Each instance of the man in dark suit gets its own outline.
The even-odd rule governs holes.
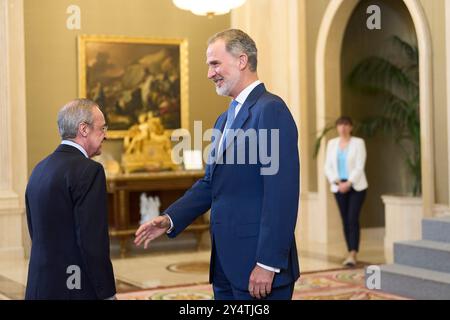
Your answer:
[[[232,29],[217,34],[209,40],[207,52],[208,78],[215,82],[217,94],[233,98],[228,111],[219,116],[214,128],[224,134],[215,136],[210,158],[206,167],[205,176],[165,211],[165,214],[141,226],[136,233],[135,243],[146,247],[150,241],[167,232],[170,237],[175,237],[200,215],[211,209],[211,224],[210,228],[212,247],[210,277],[216,299],[291,299],[295,282],[300,274],[294,231],[297,219],[299,195],[299,164],[297,128],[291,114],[282,99],[268,92],[257,77],[257,50],[254,41],[242,31]]]
[[[103,114],[95,103],[86,99],[77,99],[64,106],[58,114],[58,126],[62,142],[54,152],[38,164],[33,170],[26,189],[26,208],[29,231],[32,243],[25,299],[110,299],[115,297],[115,281],[110,256],[105,173],[102,165],[89,158],[101,154],[101,145],[105,138],[106,126]]]

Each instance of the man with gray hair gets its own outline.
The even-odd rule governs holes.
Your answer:
[[[113,299],[116,293],[114,276],[110,257],[106,186],[105,174],[102,165],[89,158],[100,154],[107,128],[103,114],[95,103],[87,99],[76,99],[65,105],[58,113],[58,127],[62,142],[52,154],[37,164],[32,173],[26,189],[26,209],[28,226],[32,244],[25,299]]]
[[[211,209],[211,224],[210,228],[212,247],[210,277],[213,287],[215,299],[223,300],[238,299],[291,299],[295,282],[300,274],[294,232],[297,219],[299,195],[299,164],[297,128],[290,112],[283,100],[267,91],[257,74],[257,48],[251,37],[241,30],[229,29],[214,35],[208,42],[206,61],[208,68],[208,77],[215,85],[217,94],[233,98],[228,110],[220,115],[214,128],[222,133],[220,139],[214,139],[211,155],[214,163],[207,163],[204,177],[166,210],[165,214],[141,226],[136,233],[135,243],[146,247],[150,241],[167,232],[170,238],[177,236],[200,215]],[[260,152],[256,163],[235,161],[241,147],[246,155],[250,155],[251,143],[239,142],[239,136],[227,132],[258,132],[259,136],[257,148],[270,151],[272,159],[277,159],[277,170],[270,171],[271,163],[265,162]],[[265,132],[271,136],[264,144],[262,137]]]

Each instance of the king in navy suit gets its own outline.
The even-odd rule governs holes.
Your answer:
[[[89,300],[114,298],[116,291],[113,270],[110,258],[105,174],[102,165],[90,159],[93,156],[100,154],[106,128],[104,116],[96,104],[88,99],[77,99],[64,106],[60,111],[58,117],[58,125],[62,141],[55,151],[39,163],[33,170],[26,189],[26,209],[29,231],[32,244],[25,298],[34,300],[39,299]]]
[[[168,208],[163,215],[141,226],[136,235],[135,243],[148,245],[150,241],[165,233],[170,237],[176,237],[199,216],[211,209],[210,229],[212,248],[210,271],[210,281],[213,285],[215,299],[225,300],[268,299],[292,299],[295,281],[300,277],[298,256],[294,233],[298,214],[300,173],[299,169],[298,136],[296,125],[288,108],[281,98],[268,92],[257,76],[257,50],[254,41],[241,30],[231,29],[218,33],[209,39],[207,52],[208,78],[215,83],[217,94],[232,97],[229,109],[218,117],[214,128],[222,134],[213,139],[210,157],[206,166],[205,176],[194,184],[185,194]]]

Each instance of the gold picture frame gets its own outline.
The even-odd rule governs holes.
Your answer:
[[[138,123],[139,112],[145,113],[150,111],[161,117],[164,127],[168,130],[172,131],[179,128],[189,129],[188,59],[188,43],[186,39],[151,38],[104,35],[79,35],[78,42],[79,96],[97,101],[103,110],[109,127],[107,137],[111,139],[119,139],[125,137],[129,128]]]

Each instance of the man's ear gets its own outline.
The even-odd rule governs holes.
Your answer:
[[[78,131],[82,137],[87,137],[89,131],[88,127],[89,128],[88,124],[87,124],[84,122],[83,122],[79,124]]]
[[[241,54],[239,57],[239,66],[241,71],[245,69],[248,65],[248,56],[245,54]]]

